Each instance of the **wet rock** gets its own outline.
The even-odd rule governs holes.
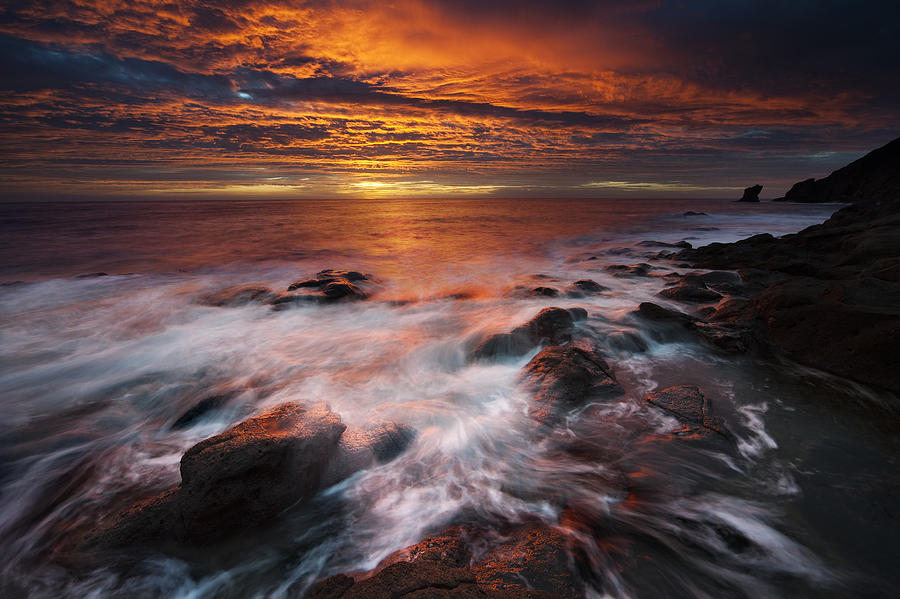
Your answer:
[[[691,385],[679,385],[648,394],[645,399],[650,403],[668,412],[673,415],[687,427],[677,434],[701,434],[706,431],[713,432],[723,436],[729,436],[722,420],[710,414],[710,400],[703,395],[698,387]]]
[[[742,197],[738,202],[759,202],[759,194],[763,188],[762,186],[757,184],[751,187],[745,188]]]
[[[227,288],[221,290],[207,295],[201,298],[201,302],[205,305],[217,307],[236,307],[246,305],[252,303],[270,303],[279,296],[268,287],[249,285],[241,285]]]
[[[695,326],[695,331],[703,342],[726,353],[737,354],[747,353],[757,345],[756,337],[751,326],[736,323],[716,324],[697,322]]]
[[[522,377],[524,385],[534,394],[529,413],[532,418],[543,425],[552,426],[566,411],[582,405],[590,398],[604,399],[621,395],[624,391],[616,380],[613,372],[598,351],[584,345],[571,344],[566,346],[550,346],[541,351],[525,366]]]
[[[674,286],[664,289],[658,293],[659,296],[686,303],[709,303],[718,301],[723,297],[720,293],[708,288],[702,279],[692,279],[686,276],[681,282]]]
[[[608,334],[606,338],[606,343],[611,349],[621,351],[633,353],[641,353],[647,350],[647,344],[640,336],[633,332],[629,331],[615,331]]]
[[[287,403],[276,406],[190,448],[181,459],[181,486],[134,504],[87,540],[87,547],[112,548],[174,542],[203,545],[270,523],[284,510],[309,499],[320,491],[357,471],[394,458],[405,449],[414,436],[412,429],[398,423],[386,422],[371,425],[363,429],[346,429],[339,416],[322,404],[307,406],[297,403]]]
[[[693,246],[690,243],[684,240],[674,243],[665,242],[653,240],[646,240],[636,244],[643,247],[663,247],[672,248],[689,249]]]
[[[105,272],[94,272],[92,273],[86,273],[80,274],[75,277],[77,279],[84,279],[104,277],[110,276]]]
[[[337,453],[331,460],[323,478],[323,487],[327,487],[359,471],[367,469],[375,465],[391,461],[405,451],[416,435],[415,429],[404,424],[391,421],[370,423],[362,428],[350,428],[345,431],[339,441]]]
[[[584,586],[575,572],[567,537],[556,529],[540,525],[520,527],[504,535],[502,543],[491,539],[479,539],[477,544],[482,550],[475,556],[466,537],[472,534],[459,528],[453,528],[395,553],[387,558],[369,575],[356,580],[342,574],[318,583],[307,595],[307,599],[372,599],[404,597],[462,599],[577,599],[584,597]]]
[[[616,264],[608,266],[604,269],[616,277],[646,277],[650,276],[650,271],[652,270],[652,266],[646,263],[641,263],[634,265],[630,265]]]
[[[633,314],[642,319],[654,322],[671,324],[686,328],[693,328],[693,325],[698,319],[676,310],[665,308],[651,302],[642,302]]]
[[[357,301],[366,299],[371,295],[357,283],[370,280],[371,276],[356,271],[327,269],[317,273],[315,278],[306,279],[295,282],[288,287],[289,292],[300,290],[309,290],[302,293],[292,294],[285,294],[277,297],[272,302],[276,309],[282,309],[295,305],[306,303],[327,303],[339,301]]]
[[[310,498],[321,489],[322,478],[328,463],[338,453],[338,442],[346,427],[338,416],[322,405],[307,407],[298,403],[285,403],[247,420],[224,432],[201,442],[189,449],[181,459],[182,482],[178,494],[179,511],[188,537],[194,539],[213,539],[222,537],[231,526],[252,526],[266,522],[282,510],[301,500]]]
[[[530,290],[529,295],[535,297],[543,296],[546,297],[555,297],[560,294],[559,290],[550,287],[540,286],[534,288]]]
[[[220,409],[230,400],[232,396],[228,394],[217,394],[202,399],[176,419],[171,428],[177,430],[187,428],[211,412]]]
[[[582,279],[572,283],[572,284],[567,287],[566,292],[569,297],[584,297],[585,295],[601,293],[610,289],[590,279]]]
[[[687,211],[683,213],[683,216],[688,216],[686,217],[695,216],[705,216],[708,214],[704,212],[688,211]]]
[[[900,332],[900,284],[890,276],[892,266],[900,261],[900,138],[820,180],[799,183],[791,198],[797,201],[850,201],[854,203],[834,213],[826,222],[780,238],[762,234],[730,244],[714,244],[678,253],[677,258],[700,268],[738,270],[743,278],[745,302],[733,303],[709,316],[712,322],[742,323],[752,328],[773,349],[802,364],[900,394],[900,369],[896,369],[896,339]]]
[[[550,307],[542,310],[534,317],[526,323],[517,327],[511,332],[492,335],[476,346],[472,352],[470,358],[476,360],[490,359],[505,356],[522,356],[541,344],[555,344],[564,343],[570,340],[575,321],[586,317],[586,311],[579,308],[573,308],[568,310],[556,307]]]

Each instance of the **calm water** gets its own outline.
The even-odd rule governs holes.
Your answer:
[[[786,234],[826,219],[835,206],[747,205],[713,201],[463,200],[40,204],[0,204],[0,535],[1,593],[6,596],[291,597],[321,576],[373,567],[386,555],[462,519],[491,524],[534,517],[561,526],[557,489],[607,514],[610,537],[585,541],[592,571],[586,574],[597,597],[703,597],[892,596],[897,590],[897,434],[884,423],[877,393],[791,365],[716,355],[690,342],[658,342],[653,331],[627,317],[642,300],[662,303],[660,277],[628,279],[610,276],[605,265],[642,262],[660,250],[641,241],[730,241],[761,232]],[[193,557],[151,556],[135,564],[82,567],[51,552],[69,532],[134,497],[178,484],[178,462],[185,449],[266,407],[289,401],[325,401],[351,425],[376,417],[404,421],[419,432],[412,446],[399,459],[357,475],[328,491],[263,537]],[[588,463],[560,455],[527,436],[526,395],[516,381],[531,355],[494,364],[470,364],[465,351],[486,334],[511,329],[548,305],[583,306],[592,314],[585,326],[604,349],[627,395],[569,416],[570,434],[597,448],[603,459]],[[224,309],[202,305],[203,296],[234,284],[265,284],[277,290],[328,267],[364,270],[379,281],[374,297],[364,303],[303,307],[277,312],[260,305]],[[738,439],[729,447],[699,448],[668,436],[677,423],[645,405],[644,393],[675,384],[698,384],[721,411]],[[606,294],[582,299],[520,297],[515,286],[563,286],[585,276],[611,288]],[[187,430],[172,430],[173,421],[201,397],[225,390],[235,398]],[[613,342],[625,332],[641,336],[650,349],[638,353]],[[625,494],[612,473],[627,476],[633,491]],[[685,218],[685,209],[708,213]]]

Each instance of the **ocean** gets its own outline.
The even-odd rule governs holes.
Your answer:
[[[688,310],[657,295],[670,273],[691,270],[661,256],[681,240],[697,246],[764,233],[785,235],[825,220],[838,206],[689,200],[483,199],[0,203],[0,595],[36,597],[297,597],[323,576],[372,569],[388,555],[452,524],[475,521],[484,528],[531,519],[564,528],[560,490],[604,515],[604,536],[584,540],[582,571],[594,597],[841,597],[861,587],[886,597],[898,580],[890,551],[896,531],[897,439],[870,416],[881,401],[875,392],[779,358],[719,354],[692,339],[668,339],[631,314],[642,301]],[[416,439],[397,459],[363,471],[327,489],[265,530],[206,550],[142,554],[100,565],[61,554],[66,538],[135,501],[179,484],[179,460],[188,448],[264,409],[286,401],[325,402],[350,426],[386,418],[414,428]],[[528,396],[519,383],[521,370],[536,352],[488,363],[466,359],[472,348],[489,334],[511,330],[547,306],[586,308],[590,318],[580,326],[598,343],[626,393],[615,401],[595,402],[571,412],[561,433],[593,448],[591,461],[560,452],[529,434]],[[208,298],[235,285],[265,286],[277,292],[328,267],[370,273],[366,301],[300,304],[278,311],[267,305],[213,306]],[[715,404],[734,436],[724,449],[699,446],[673,436],[679,422],[645,402],[646,393],[679,384],[698,385]],[[199,401],[214,394],[226,400],[185,427],[173,425]],[[580,279],[592,279],[608,290],[571,298],[565,290]],[[649,276],[626,276],[614,266],[643,264]],[[560,291],[557,296],[533,295],[536,286]]]

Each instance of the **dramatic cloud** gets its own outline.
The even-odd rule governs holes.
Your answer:
[[[251,193],[280,196],[492,193],[510,195],[733,195],[732,190],[760,181],[774,195],[797,178],[821,174],[900,134],[900,66],[899,8],[885,2],[665,2],[398,0],[394,2],[274,0],[225,2],[75,0],[7,3],[0,11],[0,126],[5,142],[0,153],[0,191],[7,197]]]

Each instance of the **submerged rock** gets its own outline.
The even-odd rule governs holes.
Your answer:
[[[223,406],[231,399],[232,395],[228,394],[219,394],[206,397],[195,404],[176,419],[171,428],[177,430],[187,428],[211,412],[217,410]]]
[[[571,337],[575,322],[586,318],[587,312],[580,308],[565,309],[551,306],[542,310],[526,323],[517,327],[510,332],[491,335],[473,349],[470,358],[476,360],[491,359],[506,356],[522,356],[542,344],[549,344],[553,345],[567,342]]]
[[[250,303],[270,303],[277,298],[277,294],[267,287],[251,285],[241,285],[226,288],[216,292],[205,295],[201,300],[202,304],[217,307],[234,307],[246,305]]]
[[[707,431],[716,433],[723,436],[729,436],[722,420],[710,414],[710,400],[703,395],[698,387],[691,385],[679,385],[648,394],[645,399],[650,403],[672,414],[687,426],[677,434],[695,434]]]
[[[566,292],[569,297],[583,297],[589,294],[598,294],[608,290],[609,288],[599,284],[591,279],[582,279],[572,283],[567,289]]]
[[[340,301],[357,301],[364,300],[370,297],[370,293],[357,283],[371,280],[371,276],[355,271],[346,270],[326,269],[317,273],[315,278],[301,280],[289,285],[287,289],[289,293],[280,295],[272,300],[274,307],[279,310],[292,306],[310,303],[328,303]],[[301,289],[302,293],[290,293]]]
[[[662,290],[657,294],[663,297],[681,302],[692,303],[711,303],[719,301],[723,296],[719,293],[709,288],[701,276],[685,276],[675,285]]]

